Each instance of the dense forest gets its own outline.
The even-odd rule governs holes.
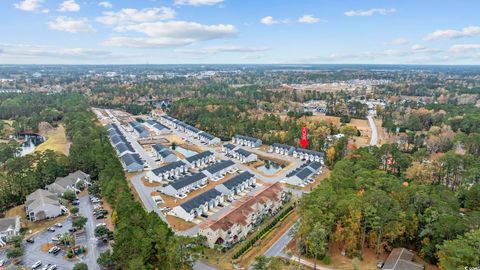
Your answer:
[[[63,114],[63,121],[66,127],[67,136],[72,143],[68,157],[48,151],[42,154],[28,155],[24,157],[12,157],[3,163],[4,173],[0,174],[0,201],[2,210],[23,202],[26,195],[38,188],[54,181],[55,177],[63,175],[75,170],[81,170],[90,174],[95,182],[93,193],[99,187],[102,196],[106,197],[114,210],[112,216],[116,229],[114,234],[113,255],[107,252],[101,256],[101,262],[109,261],[107,256],[113,256],[116,268],[121,269],[190,269],[193,265],[198,250],[202,248],[201,239],[175,236],[165,223],[154,213],[146,213],[140,204],[134,200],[129,188],[121,165],[116,156],[114,151],[109,142],[105,129],[97,125],[95,116],[89,109],[89,105],[83,96],[75,94],[69,95],[52,95],[48,97],[50,103],[61,104],[60,108]],[[29,117],[27,112],[16,111],[12,109],[9,113],[14,117]]]
[[[422,178],[407,178],[403,172],[410,166],[410,160],[415,160],[415,156],[401,153],[395,145],[384,145],[380,148],[374,147],[358,149],[336,163],[330,177],[302,199],[301,206],[302,219],[297,231],[300,242],[300,252],[315,258],[323,258],[328,255],[328,243],[337,243],[347,256],[362,258],[363,249],[369,247],[378,254],[396,247],[405,247],[418,251],[420,256],[432,263],[438,263],[444,269],[461,269],[465,266],[478,266],[480,262],[480,251],[478,244],[480,225],[480,188],[478,168],[479,161],[469,165],[459,164],[460,158],[453,161],[447,155],[439,164],[441,171],[430,182]],[[458,174],[463,168],[476,171],[458,180]],[[462,246],[462,250],[454,251],[458,246]]]

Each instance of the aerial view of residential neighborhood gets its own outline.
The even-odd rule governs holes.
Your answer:
[[[133,1],[25,0],[4,0],[0,2],[0,128],[0,270],[189,270],[299,270],[480,270],[480,19],[480,2],[465,0],[446,1],[308,0],[137,0]]]

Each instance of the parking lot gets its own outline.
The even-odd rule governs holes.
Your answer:
[[[55,227],[55,232],[51,232],[46,230],[33,236],[34,243],[30,243],[24,242],[24,255],[21,263],[29,268],[37,261],[42,261],[42,265],[51,264],[55,264],[59,270],[70,270],[78,262],[83,262],[87,264],[90,270],[95,269],[100,269],[96,261],[100,253],[110,248],[109,244],[98,240],[95,238],[94,233],[96,224],[103,223],[103,219],[97,220],[93,214],[93,206],[88,196],[79,197],[79,214],[83,216],[87,217],[87,221],[84,232],[76,234],[76,244],[79,245],[86,246],[88,251],[86,256],[82,256],[75,261],[70,261],[65,258],[66,252],[62,250],[56,255],[43,251],[42,250],[42,246],[49,243],[52,243],[52,238],[58,234],[67,233],[72,226],[72,219],[68,218],[61,223],[63,227]],[[0,250],[0,260],[5,260],[9,262],[6,257],[6,250]]]

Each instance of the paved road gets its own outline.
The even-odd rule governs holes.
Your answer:
[[[295,223],[274,243],[263,255],[272,257],[279,256],[285,257],[286,255],[283,251],[283,250],[288,243],[292,240],[292,236],[290,235],[294,228],[295,224]]]
[[[378,144],[378,133],[377,128],[373,119],[373,116],[369,115],[368,117],[367,115],[368,122],[371,129],[371,136],[370,145],[375,146]]]
[[[156,190],[152,187],[148,187],[143,184],[141,180],[145,173],[141,173],[132,177],[131,181],[141,200],[147,212],[152,212],[152,211],[158,214],[162,220],[168,224],[164,214],[161,212],[156,203],[152,198],[150,194]]]

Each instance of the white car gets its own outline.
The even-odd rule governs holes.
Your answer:
[[[41,266],[42,265],[42,261],[38,261],[34,263],[31,267],[33,269],[35,269]]]
[[[0,267],[4,266],[5,262],[4,260],[0,260]]]
[[[106,226],[106,223],[98,223],[100,224],[96,224],[96,227]]]
[[[60,228],[64,226],[60,223],[57,223],[53,226],[59,227]]]

